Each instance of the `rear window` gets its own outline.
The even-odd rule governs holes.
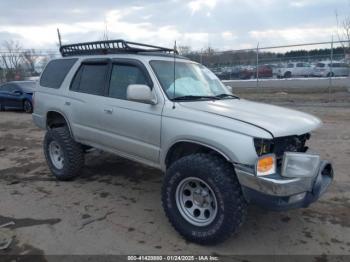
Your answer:
[[[61,85],[66,76],[74,64],[77,60],[76,58],[74,59],[59,59],[50,61],[48,65],[46,66],[44,71],[40,79],[40,85],[45,87],[58,89]]]

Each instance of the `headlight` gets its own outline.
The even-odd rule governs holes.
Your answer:
[[[268,154],[270,155],[265,155],[259,158],[256,165],[256,175],[259,176],[263,176],[270,175],[276,173],[276,158],[274,154]]]
[[[320,164],[320,158],[318,155],[314,155],[302,153],[296,153],[286,152],[284,155],[282,167],[282,176],[291,178],[306,177],[311,177],[315,175]]]
[[[258,138],[254,138],[254,144],[256,151],[257,155],[260,156],[261,156],[265,154],[272,153],[273,149],[273,140]]]

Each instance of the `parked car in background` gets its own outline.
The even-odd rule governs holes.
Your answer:
[[[256,67],[250,66],[242,66],[239,71],[238,79],[247,79],[256,78],[257,76],[257,71]],[[259,78],[269,78],[273,76],[273,74],[272,67],[269,65],[259,65],[258,70]]]
[[[238,78],[241,79],[245,80],[247,79],[251,79],[254,75],[254,68],[249,66],[242,66],[239,71],[239,73]]]
[[[269,65],[260,65],[258,68],[258,74],[259,78],[269,78],[273,77],[273,70],[271,66]],[[255,78],[257,77],[256,70],[255,68],[254,72],[254,76]]]
[[[344,76],[349,76],[349,73],[350,69],[348,64],[341,62],[334,62],[332,63],[328,61],[326,62],[321,62],[317,63],[315,67],[313,69],[313,76],[320,77],[325,77]]]
[[[240,68],[238,67],[224,67],[219,71],[213,71],[219,79],[223,80],[227,80],[238,79],[239,77]]]
[[[34,90],[36,83],[35,81],[15,81],[9,82],[4,84],[0,86],[0,111],[9,109],[16,110],[22,110],[30,114],[33,110],[33,105],[32,98]]]
[[[279,69],[277,75],[278,78],[288,78],[300,76],[303,77],[307,77],[312,76],[313,70],[313,69],[309,63],[303,62],[291,62],[287,64]]]

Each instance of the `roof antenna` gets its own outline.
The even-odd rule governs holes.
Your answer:
[[[62,45],[61,36],[59,29],[60,28],[57,28],[57,32],[59,43],[59,44],[60,49]]]
[[[177,52],[176,41],[175,39],[173,54],[174,62],[174,70],[173,75],[174,79],[174,83],[173,98],[173,107],[171,108],[175,109],[175,97],[176,81],[176,66],[175,68],[176,62],[176,56]]]

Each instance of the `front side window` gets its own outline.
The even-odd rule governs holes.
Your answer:
[[[109,96],[114,98],[126,100],[127,98],[127,89],[129,85],[136,84],[142,84],[146,85],[148,84],[144,74],[140,68],[134,65],[128,64],[114,64],[112,68],[110,83],[109,88]]]
[[[151,61],[150,63],[162,87],[169,99],[172,99],[189,96],[198,97],[211,97],[230,93],[216,76],[215,74],[205,67],[199,64],[188,62],[159,61]],[[175,64],[175,70],[173,69]]]
[[[104,95],[105,85],[106,81],[106,77],[108,70],[108,64],[83,64],[78,71],[75,76],[71,85],[71,90],[74,91],[91,94],[96,95]]]

